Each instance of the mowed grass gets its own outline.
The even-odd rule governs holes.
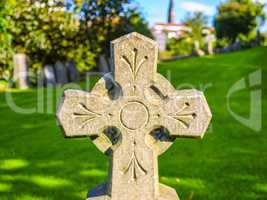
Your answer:
[[[248,200],[252,199],[267,200],[267,127],[266,121],[267,113],[266,109],[267,103],[267,84],[265,83],[267,66],[267,48],[262,47],[240,52],[168,62],[159,64],[159,72],[168,77],[174,86],[178,88],[193,86],[204,91],[213,114],[212,122],[208,132],[202,140],[186,139],[177,139],[175,143],[159,160],[160,182],[176,188],[181,200]],[[54,114],[59,98],[62,94],[62,88],[49,88],[54,91],[53,96],[47,96],[48,91],[44,90],[44,102],[37,98],[37,94],[42,89],[36,90],[9,92],[16,104],[23,108],[38,108],[39,113],[31,114],[19,114],[11,110],[6,101],[6,93],[0,93],[0,200],[59,200],[63,199],[70,200],[78,200],[85,199],[88,190],[93,188],[107,179],[108,159],[98,151],[89,139],[65,139],[57,126]],[[263,84],[259,86],[244,89],[233,94],[230,100],[230,106],[235,113],[248,118],[250,113],[250,92],[255,90],[262,89],[262,130],[257,132],[238,122],[229,112],[227,108],[227,93],[234,83],[243,78],[248,82],[248,75],[260,69],[262,70]],[[95,82],[97,78],[93,78],[91,83]]]

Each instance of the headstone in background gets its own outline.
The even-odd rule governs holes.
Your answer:
[[[214,53],[213,46],[213,42],[212,41],[208,41],[207,46],[207,50],[209,55],[213,55]]]
[[[156,42],[137,33],[131,33],[112,42],[113,57],[115,69],[114,76],[109,74],[104,77],[96,84],[91,93],[75,90],[66,90],[58,109],[57,116],[66,137],[77,137],[86,136],[91,138],[100,151],[111,156],[109,180],[105,183],[90,192],[87,200],[178,200],[179,198],[174,189],[159,183],[158,166],[157,158],[171,146],[177,137],[185,137],[202,138],[210,122],[211,114],[205,98],[202,92],[194,90],[184,90],[178,91],[162,76],[156,70],[158,50]],[[110,84],[117,89],[117,94],[112,95],[108,89]]]
[[[78,81],[79,77],[79,74],[76,67],[75,61],[67,61],[65,65],[68,71],[68,78],[70,82],[73,82]]]
[[[43,72],[44,70],[44,75],[45,81],[47,86],[55,85],[57,82],[56,83],[56,78],[53,66],[51,65],[45,65],[44,69]]]
[[[111,72],[110,66],[108,61],[105,56],[106,55],[101,54],[99,57],[98,62],[98,67],[99,71],[103,73],[107,73]]]
[[[68,83],[68,78],[67,69],[65,65],[60,61],[57,61],[55,64],[55,71],[57,84],[59,84],[63,85],[67,83]]]
[[[14,66],[14,80],[17,81],[19,89],[25,89],[29,88],[28,75],[28,69],[27,56],[24,54],[15,54],[13,58]]]
[[[217,40],[216,39],[214,35],[208,35],[207,37],[206,35],[205,41],[206,39],[207,51],[209,55],[215,54],[214,53],[213,43]]]
[[[195,41],[194,44],[194,54],[198,56],[204,56],[205,54],[205,52],[200,49],[200,46],[199,41]]]

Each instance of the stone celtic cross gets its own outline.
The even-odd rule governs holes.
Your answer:
[[[110,156],[110,169],[108,181],[99,187],[89,192],[88,200],[179,200],[178,196],[174,189],[159,183],[157,157],[169,148],[176,137],[188,137],[201,138],[205,133],[211,118],[211,113],[202,92],[194,90],[186,90],[176,91],[165,78],[156,72],[157,66],[157,56],[158,52],[157,45],[154,41],[137,33],[131,33],[112,42],[112,55],[114,67],[114,74],[108,74],[101,78],[90,93],[76,90],[67,90],[58,109],[57,116],[66,137],[90,137],[99,150]]]

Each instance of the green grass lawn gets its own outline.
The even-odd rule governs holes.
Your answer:
[[[260,68],[262,69],[263,81],[266,77],[267,63],[267,48],[257,48],[252,50],[209,57],[187,59],[159,64],[159,72],[168,77],[174,86],[186,83],[194,86],[199,89],[208,86],[205,93],[213,114],[212,122],[208,132],[203,140],[183,139],[177,139],[174,145],[159,160],[161,182],[175,188],[180,196],[181,200],[248,200],[252,199],[267,200],[267,125],[266,121],[267,113],[266,109],[267,103],[267,84],[263,83],[261,87],[242,90],[231,97],[231,107],[237,114],[248,117],[250,110],[250,91],[262,88],[263,114],[262,131],[256,132],[236,121],[227,109],[226,100],[227,93],[231,86],[237,81]],[[96,186],[104,181],[107,177],[108,159],[98,151],[88,139],[65,139],[57,126],[54,114],[18,114],[10,109],[5,100],[5,93],[0,93],[0,200],[11,200],[15,199],[22,200],[78,200],[85,199],[87,190]],[[36,100],[38,90],[29,90],[22,92],[16,91],[10,93],[17,104],[24,108],[36,107],[37,103],[42,108],[41,102]],[[45,110],[50,109],[54,112],[58,100],[62,92],[58,92],[53,96],[47,97],[44,106]]]

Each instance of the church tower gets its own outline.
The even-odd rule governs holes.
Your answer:
[[[172,0],[170,0],[168,12],[168,23],[175,23],[175,18],[174,5],[174,1]]]

